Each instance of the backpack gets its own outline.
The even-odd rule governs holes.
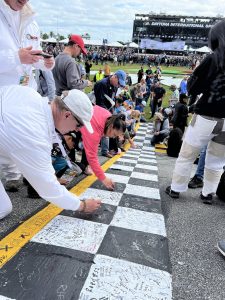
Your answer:
[[[167,144],[167,155],[171,157],[178,157],[182,144],[182,140],[183,132],[178,128],[174,128],[176,129],[172,129],[169,135],[169,136]]]

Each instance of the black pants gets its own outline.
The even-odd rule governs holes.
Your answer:
[[[156,111],[157,110],[161,107],[162,103],[162,100],[154,99],[153,98],[151,108],[152,112],[151,117],[152,119]]]

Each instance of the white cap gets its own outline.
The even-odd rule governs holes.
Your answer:
[[[84,125],[90,133],[93,133],[93,129],[90,122],[93,114],[93,107],[91,102],[87,95],[83,92],[79,90],[75,89],[69,91],[67,96],[63,98],[62,97],[63,101],[66,105],[71,111],[73,113],[82,121]]]
[[[146,103],[147,105],[146,101],[142,100],[141,104],[145,107],[146,107]]]

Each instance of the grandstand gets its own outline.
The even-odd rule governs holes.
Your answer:
[[[141,41],[145,41],[145,48],[143,45],[141,48],[149,49],[148,45],[149,40],[153,42],[152,44],[157,43],[155,42],[167,43],[167,45],[172,42],[182,45],[181,48],[185,45],[195,48],[201,47],[207,45],[208,39],[208,34],[211,27],[213,25],[218,21],[222,19],[222,16],[214,17],[187,16],[169,15],[162,13],[158,14],[150,13],[148,14],[135,14],[135,18],[133,26],[133,42],[140,44]]]

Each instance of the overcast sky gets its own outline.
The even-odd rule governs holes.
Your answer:
[[[133,21],[136,13],[148,13],[152,11],[157,14],[161,12],[169,14],[208,16],[225,15],[225,0],[151,0],[153,1],[145,0],[97,0],[31,0],[30,3],[37,13],[36,19],[42,32],[48,32],[52,31],[66,36],[71,33],[82,34],[89,33],[92,39],[101,39],[105,38],[109,41],[116,41],[120,40],[125,42],[132,39]]]

